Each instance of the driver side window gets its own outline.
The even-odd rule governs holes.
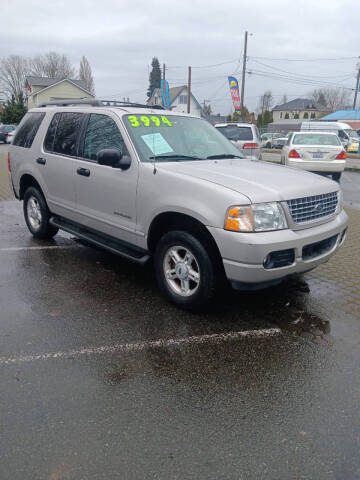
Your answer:
[[[123,138],[114,120],[110,116],[99,114],[91,114],[87,125],[83,151],[83,157],[92,160],[96,160],[98,151],[105,149],[118,149],[122,154],[124,156],[128,154]]]

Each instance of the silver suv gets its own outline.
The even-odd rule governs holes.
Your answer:
[[[244,156],[256,159],[261,159],[261,142],[258,130],[255,124],[248,123],[223,123],[213,125],[240,150]]]
[[[16,197],[22,201],[26,224],[34,237],[44,239],[52,237],[61,229],[142,265],[152,257],[159,286],[172,301],[185,308],[196,309],[211,301],[219,286],[230,282],[235,289],[259,288],[270,285],[291,274],[305,272],[328,260],[345,240],[348,217],[343,210],[341,192],[337,183],[313,174],[278,165],[246,160],[230,141],[206,121],[196,117],[155,108],[117,103],[111,106],[95,100],[92,104],[73,101],[66,106],[48,105],[30,110],[21,122],[9,152],[10,181]]]

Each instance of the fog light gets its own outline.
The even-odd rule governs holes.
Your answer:
[[[283,250],[269,253],[264,259],[263,264],[265,269],[270,269],[283,267],[292,265],[295,260],[295,249],[286,249],[288,250]]]

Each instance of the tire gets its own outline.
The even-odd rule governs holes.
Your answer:
[[[187,232],[183,231],[172,231],[164,235],[160,240],[155,251],[154,260],[155,271],[158,284],[161,290],[172,302],[181,307],[188,310],[198,310],[210,303],[215,296],[218,281],[222,276],[216,274],[216,262],[210,258],[209,253],[212,249]],[[165,271],[172,272],[172,278],[168,278]],[[193,255],[193,261],[188,254]]]
[[[43,195],[36,187],[30,187],[25,191],[23,205],[23,210],[26,223],[30,232],[35,238],[42,239],[51,239],[58,232],[58,228],[51,226],[49,220],[51,215]]]
[[[339,182],[342,174],[342,172],[337,172],[332,174],[332,179],[335,181]]]

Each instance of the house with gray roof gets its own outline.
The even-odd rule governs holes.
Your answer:
[[[290,120],[303,120],[316,119],[321,117],[327,113],[328,109],[320,104],[311,99],[296,98],[296,99],[290,101],[280,105],[276,105],[272,110],[274,123],[288,122]]]
[[[188,94],[187,96],[188,89],[186,85],[175,87],[169,88],[170,104],[170,109],[177,112],[187,113],[187,102]],[[200,104],[195,97],[191,91],[190,96],[190,113],[197,116],[201,117],[205,116],[202,108]],[[156,88],[153,92],[147,103],[150,105],[159,105],[163,106],[161,90],[160,88]]]
[[[28,76],[26,80],[27,104],[29,109],[35,107],[41,103],[53,100],[78,99],[83,99],[85,98],[94,99],[94,95],[86,89],[85,84],[80,80],[64,78],[52,78],[44,77]]]

